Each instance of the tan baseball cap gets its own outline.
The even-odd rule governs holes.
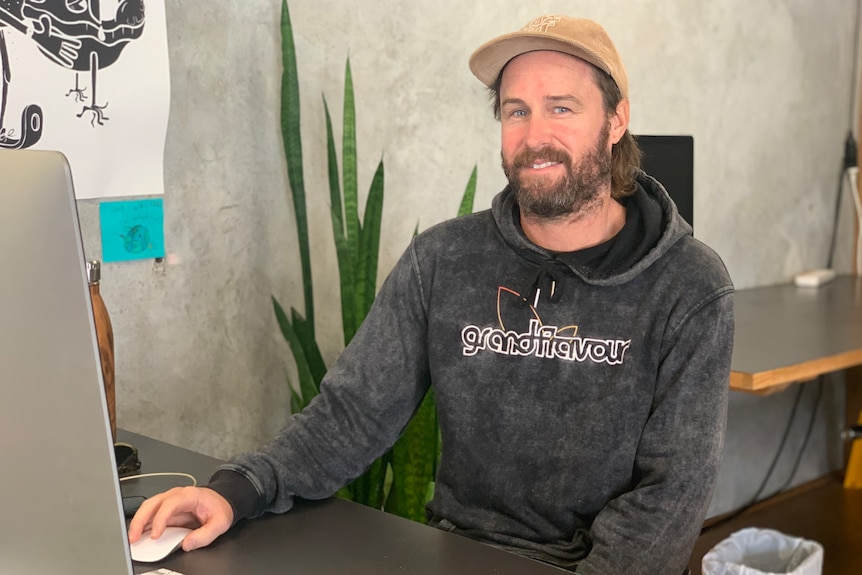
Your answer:
[[[554,15],[538,17],[531,21],[519,31],[503,35],[485,43],[472,54],[469,62],[470,68],[474,75],[487,86],[492,87],[504,66],[515,57],[531,51],[548,50],[566,53],[587,61],[610,75],[617,85],[623,98],[628,98],[628,79],[625,69],[613,43],[604,29],[593,20]]]

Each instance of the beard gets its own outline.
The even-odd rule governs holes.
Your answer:
[[[503,159],[503,169],[518,205],[525,214],[548,220],[560,219],[570,215],[582,215],[587,213],[598,204],[603,189],[610,183],[612,170],[612,152],[608,148],[610,123],[606,122],[601,131],[593,148],[588,151],[578,165],[574,164],[570,155],[565,151],[547,146],[537,150],[526,149],[516,155],[511,165]],[[532,166],[538,160],[545,162],[559,162],[566,168],[566,173],[556,181],[552,177],[541,176],[521,177],[521,168]]]

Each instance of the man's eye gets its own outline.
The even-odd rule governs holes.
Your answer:
[[[511,111],[509,115],[511,117],[524,117],[527,113],[523,110],[516,109],[516,110]]]
[[[565,107],[560,106],[554,107],[554,113],[559,114],[567,113],[571,110],[570,109]]]

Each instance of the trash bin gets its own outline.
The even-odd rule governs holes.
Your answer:
[[[822,575],[823,547],[817,542],[787,535],[776,530],[753,528],[746,528],[732,534],[712,548],[702,559],[702,567],[703,575],[762,575],[771,574],[794,575]]]

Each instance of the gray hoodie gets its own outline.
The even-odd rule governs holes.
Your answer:
[[[495,198],[492,209],[443,223],[417,236],[384,283],[364,324],[324,378],[319,396],[262,450],[238,456],[213,476],[210,486],[229,498],[237,519],[290,509],[294,496],[310,499],[327,497],[360,473],[395,442],[429,387],[434,388],[443,443],[434,496],[428,507],[429,524],[587,575],[683,573],[709,505],[723,446],[733,331],[733,287],[719,256],[695,239],[660,184],[641,173],[638,194],[628,201],[627,213],[653,213],[654,230],[634,251],[636,258],[618,269],[582,266],[566,254],[552,254],[528,241],[519,229],[513,197],[507,188]]]

